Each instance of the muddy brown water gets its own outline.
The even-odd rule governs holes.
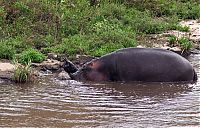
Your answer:
[[[135,128],[144,127],[200,127],[200,54],[189,56],[189,61],[193,64],[198,74],[199,81],[193,84],[186,84],[182,83],[176,84],[152,83],[147,84],[143,83],[131,83],[127,84],[121,83],[103,83],[105,84],[89,83],[85,84],[74,81],[59,81],[55,79],[47,80],[45,78],[31,85],[13,85],[0,83],[0,127],[111,127],[121,127],[128,128],[137,127]]]

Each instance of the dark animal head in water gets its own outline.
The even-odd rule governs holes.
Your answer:
[[[107,78],[106,76],[103,72],[102,73],[100,69],[101,65],[99,61],[97,60],[93,60],[95,61],[92,61],[83,65],[82,68],[81,68],[76,72],[71,75],[72,79],[78,80],[81,81],[107,81]]]
[[[66,72],[72,74],[70,73],[75,73],[78,69],[72,62],[67,59],[65,59],[63,65],[62,66]]]

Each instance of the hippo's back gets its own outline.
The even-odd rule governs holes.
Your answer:
[[[127,49],[122,49],[112,53],[102,58],[111,58],[107,61],[112,61],[113,64],[114,62],[114,66],[115,74],[114,78],[118,81],[136,81],[157,82],[167,82],[188,81],[193,81],[194,77],[194,70],[190,63],[184,58],[181,56],[175,53],[165,50],[160,49],[140,48],[125,48]]]

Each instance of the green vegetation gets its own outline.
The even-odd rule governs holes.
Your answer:
[[[45,56],[41,53],[38,51],[34,49],[29,49],[25,51],[24,51],[19,55],[19,59],[20,63],[24,64],[28,64],[29,61],[36,62],[37,63],[41,62],[45,60]]]
[[[168,40],[170,44],[170,46],[173,46],[177,44],[178,40],[178,38],[176,36],[172,35],[168,37]]]
[[[167,30],[174,29],[182,31],[189,31],[188,27],[182,27],[178,24],[180,20],[187,19],[195,19],[200,17],[200,3],[196,0],[119,0],[98,0],[92,4],[90,0],[0,0],[0,58],[4,58],[11,59],[15,57],[15,54],[19,54],[19,63],[26,63],[30,60],[34,62],[40,62],[45,59],[44,55],[49,52],[64,53],[70,56],[77,54],[86,54],[96,56],[100,56],[120,48],[131,47],[135,47],[137,44],[136,36],[140,35],[161,33]],[[184,39],[181,44],[181,46],[187,49],[191,47]]]
[[[179,45],[180,44],[182,51],[186,51],[190,49],[191,47],[192,49],[192,43],[188,38],[182,37],[182,38],[178,40]]]
[[[181,37],[180,39],[173,35],[169,37],[168,40],[171,46],[181,46],[179,47],[183,50],[181,51],[186,51],[190,49],[191,47],[192,49],[192,43],[189,39],[185,37]]]
[[[29,61],[26,65],[22,65],[20,64],[16,61],[13,63],[15,64],[15,68],[14,72],[13,79],[16,83],[20,83],[31,82],[33,80],[33,76],[31,68],[31,62]]]
[[[6,45],[2,40],[0,43],[1,44],[0,49],[0,58],[8,59],[12,59],[15,54],[16,51],[15,50],[12,46],[8,45]]]

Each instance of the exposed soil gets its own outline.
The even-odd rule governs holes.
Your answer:
[[[196,20],[181,21],[180,23],[182,26],[186,26],[189,27],[189,32],[182,32],[175,30],[171,30],[163,34],[166,35],[174,35],[179,38],[183,37],[187,37],[188,38],[195,44],[197,45],[195,46],[199,48],[200,42],[200,19]]]
[[[137,37],[137,39],[139,43],[139,45],[141,45],[145,47],[154,47],[163,48],[167,46],[168,42],[168,38],[170,35],[174,35],[178,38],[185,37],[189,38],[194,44],[194,48],[199,49],[200,49],[200,19],[196,20],[192,20],[182,21],[181,20],[180,25],[184,26],[188,26],[189,28],[189,32],[181,32],[177,30],[170,30],[161,34],[154,34],[141,36]]]

